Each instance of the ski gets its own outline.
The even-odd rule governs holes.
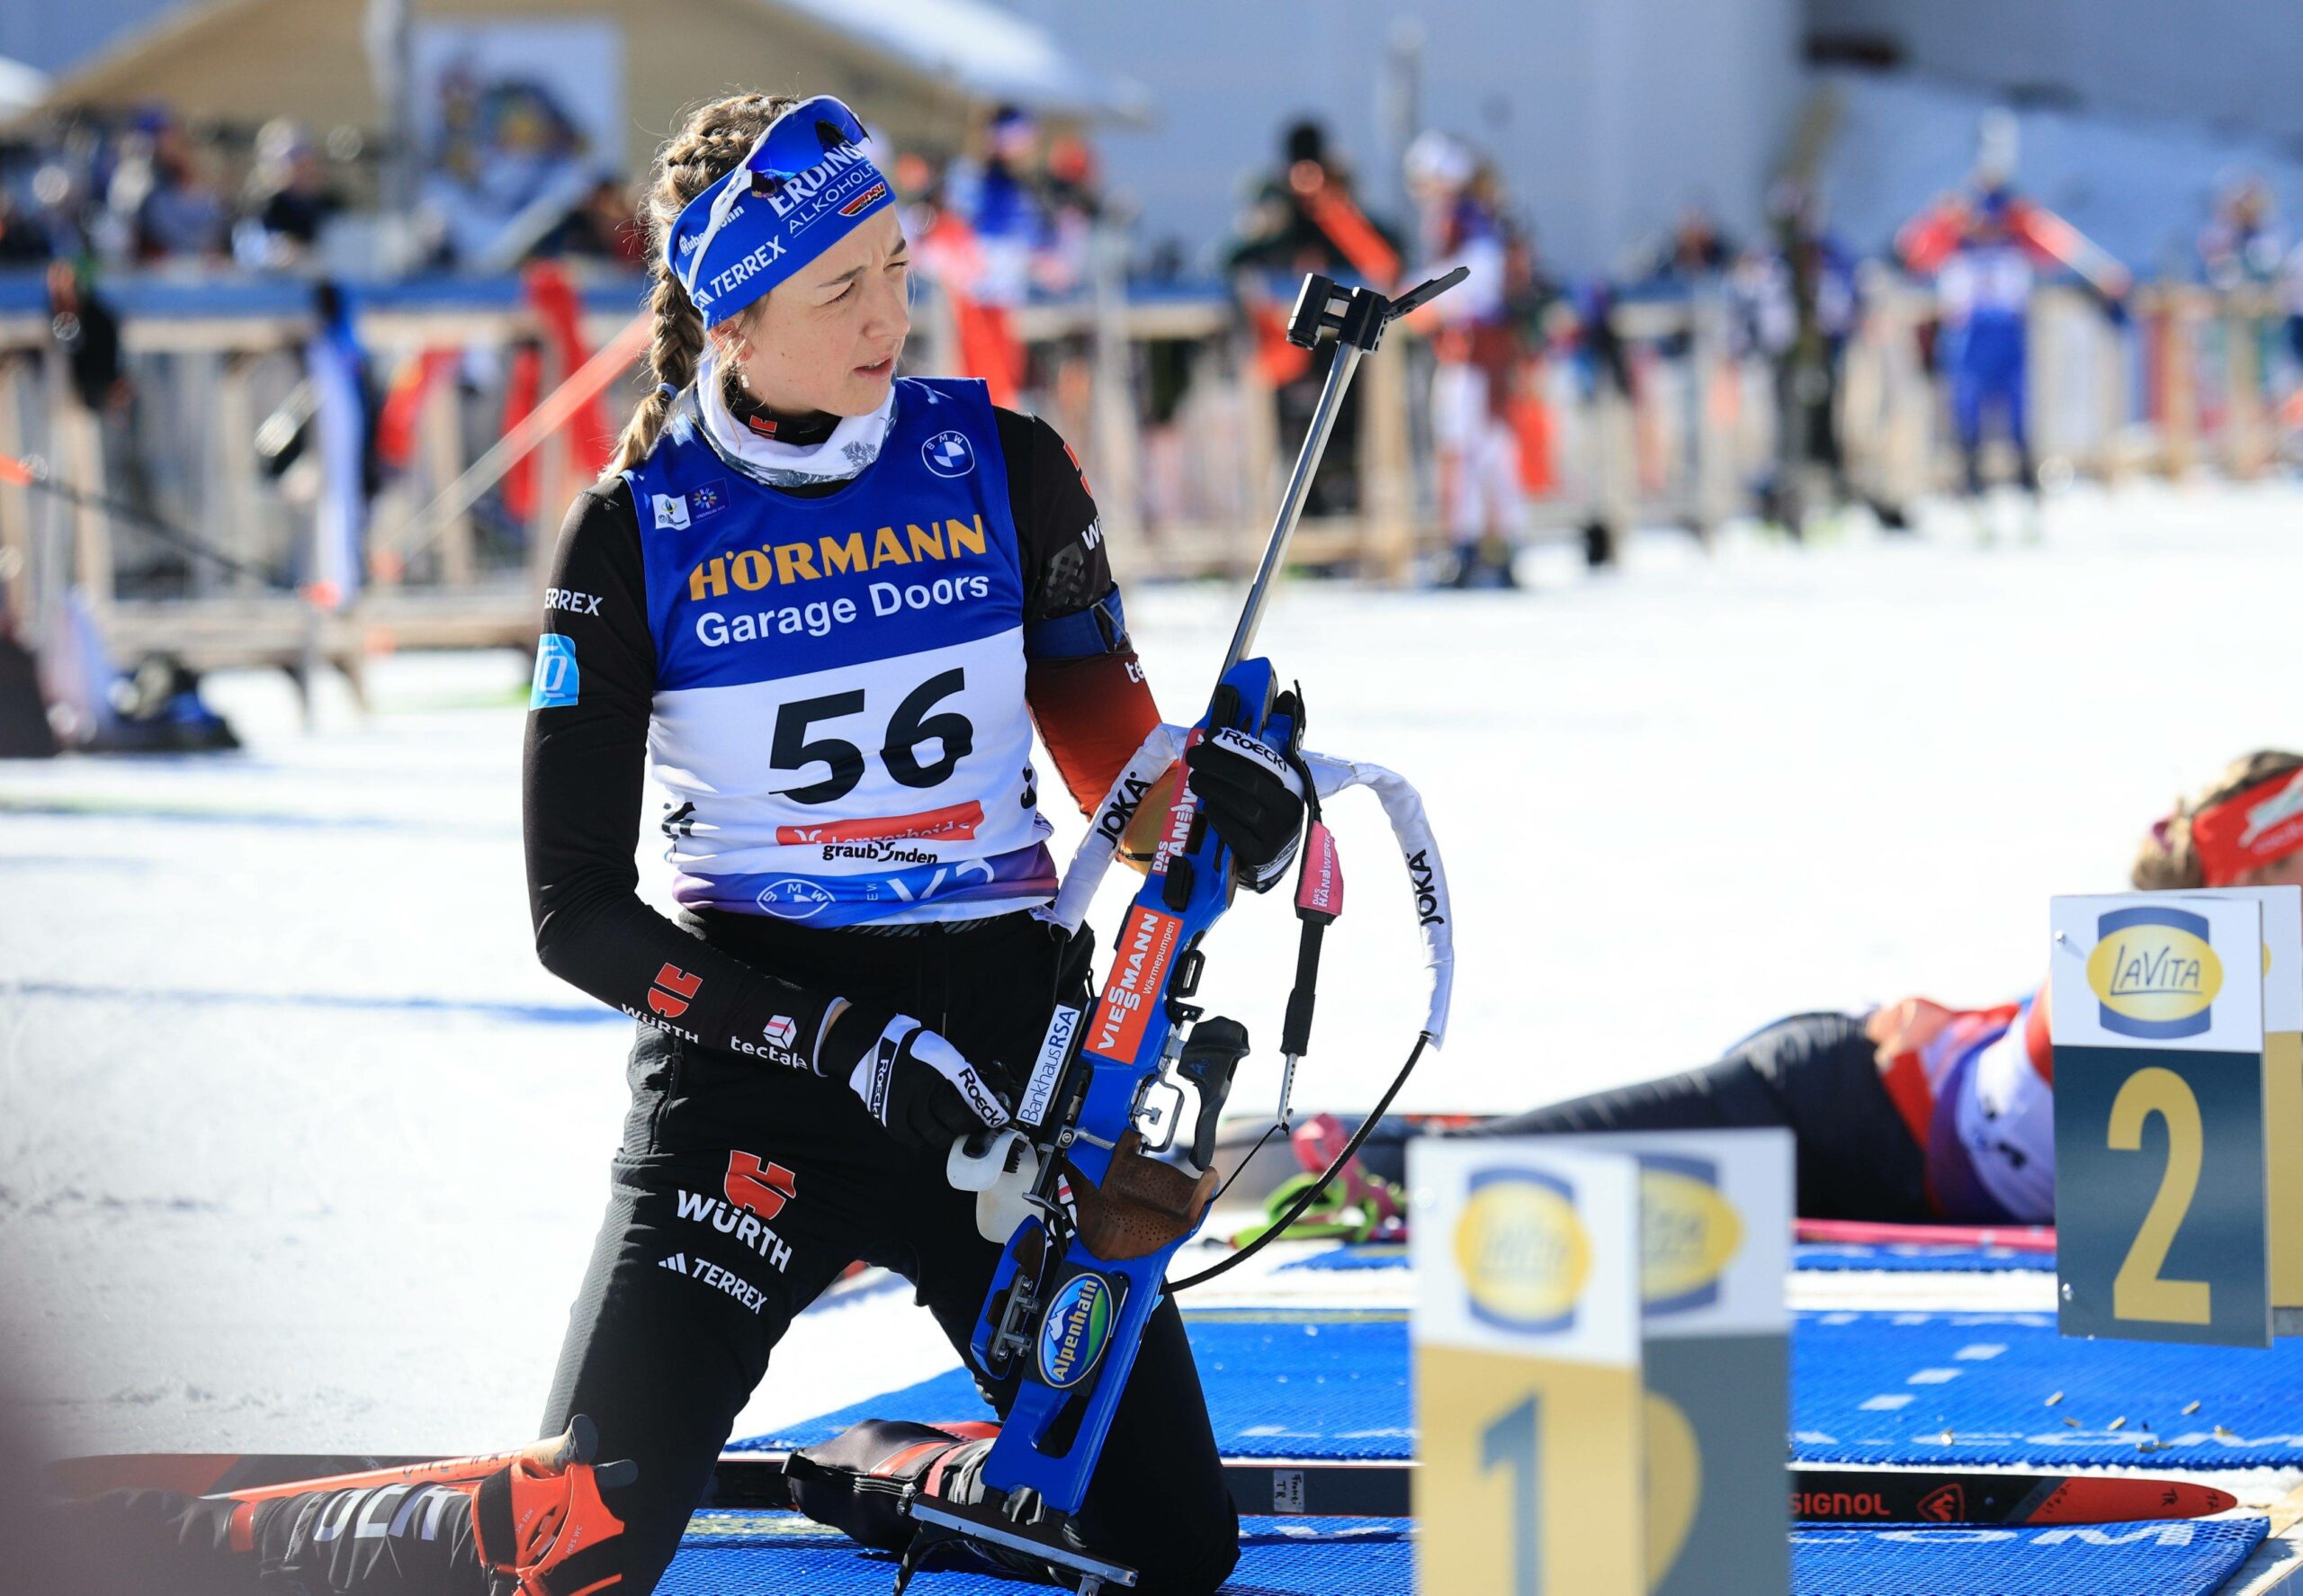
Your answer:
[[[1795,1223],[1796,1240],[1804,1242],[1856,1245],[1905,1246],[1932,1246],[1967,1249],[2000,1249],[2012,1251],[2052,1254],[2056,1248],[2055,1226],[1978,1226],[1892,1224],[1801,1218]]]
[[[2227,1511],[2238,1504],[2230,1493],[2194,1481],[2105,1475],[2042,1475],[1981,1470],[1824,1469],[1793,1466],[1787,1471],[1794,1521],[1895,1525],[2068,1526],[2199,1518]],[[48,1484],[58,1494],[84,1496],[122,1488],[166,1488],[195,1494],[245,1494],[289,1486],[317,1488],[375,1480],[378,1471],[431,1472],[436,1460],[415,1457],[256,1454],[136,1454],[65,1459],[49,1466]],[[1412,1464],[1394,1460],[1231,1459],[1223,1464],[1235,1506],[1246,1514],[1328,1517],[1411,1517]],[[721,1453],[704,1502],[706,1511],[788,1510],[793,1504],[783,1470],[786,1453],[763,1450]]]
[[[250,1502],[315,1490],[359,1488],[381,1484],[468,1482],[515,1463],[524,1463],[542,1472],[556,1472],[571,1463],[589,1461],[596,1446],[596,1431],[589,1420],[579,1416],[564,1433],[498,1452],[462,1457],[301,1454],[119,1454],[66,1458],[49,1463],[43,1479],[51,1494],[80,1499],[121,1489],[157,1489],[203,1496],[232,1496]]]
[[[1821,1469],[1792,1466],[1787,1471],[1792,1519],[1800,1522],[1980,1525],[2000,1527],[2077,1525],[2199,1518],[2227,1511],[2238,1505],[2231,1493],[2194,1482],[2155,1477],[2097,1475],[2041,1475],[1980,1470]],[[1223,1464],[1234,1505],[1243,1514],[1340,1517],[1410,1517],[1414,1464],[1394,1460],[1227,1459]],[[789,1507],[791,1501],[782,1475],[784,1453],[762,1451],[722,1453],[707,1506],[727,1509]]]
[[[2187,1480],[2093,1475],[2036,1475],[2003,1472],[1871,1469],[1842,1470],[1793,1468],[1789,1495],[1794,1520],[1806,1522],[1986,1525],[2003,1527],[2078,1525],[2199,1518],[2236,1507],[2236,1497],[2218,1488]]]

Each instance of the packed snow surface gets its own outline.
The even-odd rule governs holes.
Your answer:
[[[0,1346],[56,1449],[426,1450],[501,1446],[532,1432],[596,1224],[621,1111],[627,1024],[544,973],[532,955],[518,838],[524,661],[503,656],[393,658],[378,665],[368,719],[335,689],[309,732],[279,676],[214,677],[209,693],[250,744],[233,758],[0,764]],[[1555,550],[1522,561],[1531,593],[1392,593],[1299,581],[1281,594],[1259,642],[1308,692],[1312,746],[1394,767],[1422,789],[1455,885],[1460,962],[1450,1042],[1408,1089],[1412,1107],[1509,1110],[1697,1063],[1773,1016],[1924,993],[1965,1005],[2008,1000],[2039,977],[2051,892],[2119,889],[2136,839],[2172,801],[2245,749],[2303,742],[2288,649],[2303,562],[2290,488],[2135,487],[2052,504],[2042,542],[1979,546],[1967,518],[1940,511],[1904,540],[1859,531],[1806,551],[1733,534],[1709,557],[1666,533],[1639,539],[1623,572],[1589,577]],[[1350,885],[1298,1101],[1342,1108],[1372,1101],[1411,1042],[1423,985],[1403,868],[1364,794],[1332,808]],[[741,1429],[823,1410],[948,1366],[952,1355],[900,1293],[881,1292],[803,1317],[780,1351]],[[1190,719],[1231,631],[1238,592],[1207,586],[1136,590],[1128,607],[1151,677],[1170,717]],[[1243,901],[1213,938],[1204,1000],[1275,1044],[1295,937],[1281,901]],[[1235,1088],[1235,1110],[1269,1105],[1277,1061],[1259,1056]],[[643,891],[664,901],[665,869],[644,842]],[[1122,896],[1115,883],[1097,915],[1107,938]]]

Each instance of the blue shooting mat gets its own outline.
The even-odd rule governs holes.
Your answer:
[[[696,1516],[677,1557],[656,1587],[659,1596],[720,1596],[730,1592],[758,1592],[760,1596],[887,1596],[897,1563],[888,1555],[870,1553],[793,1513],[709,1513]],[[1409,1596],[1413,1588],[1411,1546],[1406,1520],[1274,1519],[1242,1518],[1241,1561],[1226,1588],[1268,1596],[1331,1596],[1348,1590],[1358,1596]],[[1007,1577],[931,1565],[912,1586],[919,1596],[992,1596],[1047,1590]]]
[[[2220,1589],[2267,1535],[2268,1520],[2254,1518],[2021,1529],[1923,1527],[1906,1529],[1823,1526],[1796,1529],[1791,1538],[1794,1596],[2205,1596]]]
[[[1841,1311],[1794,1316],[1792,1457],[1804,1463],[2053,1467],[2090,1465],[2209,1469],[2303,1465],[2303,1340],[2281,1340],[2271,1350],[2062,1339],[2046,1314]],[[1186,1315],[1220,1448],[1232,1457],[1402,1458],[1413,1455],[1407,1327],[1402,1314],[1226,1309]],[[737,1449],[784,1448],[820,1442],[867,1416],[934,1421],[990,1417],[968,1375],[959,1369],[733,1446]]]
[[[1805,1271],[1987,1272],[2028,1271],[2053,1272],[2054,1254],[1994,1247],[1977,1248],[1914,1243],[1870,1244],[1797,1243],[1794,1249],[1795,1268]],[[1274,1273],[1298,1271],[1346,1272],[1370,1270],[1406,1270],[1410,1266],[1408,1249],[1402,1243],[1345,1244],[1283,1264]]]
[[[2093,1465],[2204,1469],[2303,1465],[2303,1343],[2284,1339],[2267,1350],[2182,1344],[2076,1340],[2058,1336],[2052,1314],[1844,1311],[1797,1314],[1793,1339],[1793,1454],[1799,1462],[1959,1466],[1985,1463],[2032,1467]]]
[[[1274,1309],[1185,1314],[1219,1445],[1228,1457],[1283,1457],[1326,1459],[1402,1458],[1411,1456],[1406,1322],[1401,1312],[1332,1312]],[[825,1440],[866,1418],[942,1421],[992,1418],[966,1371],[956,1369],[763,1436],[730,1442],[730,1450],[788,1449]]]
[[[2249,1519],[2025,1529],[1807,1528],[1792,1535],[1793,1596],[2207,1596],[2223,1585],[2266,1535],[2266,1520]],[[894,1559],[867,1551],[793,1514],[712,1512],[696,1516],[677,1557],[656,1588],[664,1596],[720,1596],[723,1593],[883,1596],[892,1583]],[[1410,1521],[1399,1520],[1300,1520],[1250,1516],[1241,1520],[1241,1559],[1225,1590],[1267,1596],[1412,1596],[1413,1576]],[[931,1569],[914,1584],[920,1596],[991,1596],[1039,1588],[991,1574]]]
[[[1411,1267],[1408,1247],[1403,1243],[1340,1243],[1329,1250],[1288,1261],[1273,1272],[1316,1271],[1406,1270]]]

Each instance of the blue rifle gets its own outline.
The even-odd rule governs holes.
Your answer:
[[[1131,907],[1102,990],[1086,1009],[1058,1008],[1011,1131],[954,1150],[955,1180],[969,1159],[1002,1161],[1008,1174],[1036,1160],[1028,1212],[1008,1239],[971,1342],[978,1374],[1017,1385],[1013,1403],[983,1467],[984,1499],[966,1505],[918,1496],[909,1504],[917,1529],[896,1581],[899,1594],[936,1547],[966,1540],[1030,1556],[1075,1579],[1081,1596],[1137,1583],[1134,1571],[1089,1549],[1074,1525],[1146,1326],[1161,1296],[1242,1260],[1245,1251],[1187,1282],[1166,1282],[1171,1255],[1197,1231],[1215,1194],[1214,1151],[1219,1117],[1248,1041],[1243,1027],[1191,1005],[1203,969],[1201,940],[1231,904],[1232,859],[1179,781],[1143,883]],[[1377,348],[1385,326],[1464,279],[1462,267],[1396,300],[1309,274],[1291,314],[1288,338],[1306,349],[1331,332],[1335,354],[1206,713],[1185,737],[1185,745],[1236,731],[1281,752],[1304,777],[1312,827],[1296,905],[1304,925],[1295,985],[1287,1005],[1278,1126],[1286,1125],[1295,1064],[1307,1049],[1321,933],[1340,907],[1341,879],[1318,811],[1318,786],[1300,749],[1304,709],[1295,692],[1279,690],[1268,660],[1247,657],[1340,405],[1361,355]],[[1400,1088],[1444,1017],[1446,977],[1436,948],[1434,1017],[1394,1083],[1331,1166],[1268,1233],[1281,1234],[1357,1150]],[[1134,815],[1134,795],[1166,761],[1157,733],[1098,811],[1104,861]],[[1411,829],[1393,811],[1426,928],[1439,919],[1437,850],[1411,851]],[[1393,784],[1421,826],[1411,792],[1386,772],[1329,761],[1331,785]]]

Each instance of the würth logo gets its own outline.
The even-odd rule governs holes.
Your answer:
[[[776,1163],[763,1165],[758,1156],[741,1151],[732,1151],[723,1187],[726,1200],[732,1209],[748,1210],[762,1221],[774,1221],[786,1202],[796,1196],[796,1178],[793,1171]]]
[[[685,1014],[700,988],[702,978],[667,963],[660,967],[648,998],[649,1008],[657,1015],[668,1018],[676,1018]]]

